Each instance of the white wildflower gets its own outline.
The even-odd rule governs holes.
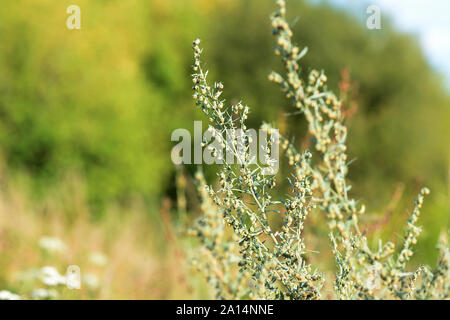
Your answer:
[[[49,290],[41,288],[40,289],[36,289],[31,292],[31,297],[34,299],[42,300],[49,299],[55,299],[58,297],[58,293],[53,289]]]
[[[20,300],[21,298],[20,296],[12,293],[6,290],[1,290],[0,293],[0,300]]]
[[[64,276],[60,275],[56,268],[50,266],[46,266],[41,269],[41,279],[43,283],[49,286],[55,286],[66,283],[66,280]]]
[[[39,246],[43,249],[49,252],[54,253],[62,253],[66,251],[67,247],[65,243],[59,239],[55,237],[51,237],[45,236],[39,239]]]
[[[108,259],[103,253],[99,252],[93,252],[89,257],[89,261],[93,264],[97,266],[101,266],[101,267],[106,265],[108,261]]]
[[[98,288],[99,286],[99,280],[97,276],[93,274],[87,274],[85,275],[84,275],[82,279],[83,279],[83,283],[87,285],[89,288],[94,289]]]

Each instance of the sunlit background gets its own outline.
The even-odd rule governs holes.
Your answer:
[[[172,131],[177,128],[193,129],[193,120],[206,120],[193,104],[191,84],[192,40],[199,37],[204,47],[204,61],[212,79],[224,82],[227,102],[234,103],[241,100],[251,108],[249,124],[256,129],[265,121],[273,123],[286,135],[295,136],[299,147],[309,147],[302,118],[285,116],[293,109],[277,87],[267,81],[268,72],[281,69],[281,62],[274,55],[269,16],[276,8],[273,0],[121,0],[99,1],[77,0],[3,1],[0,11],[0,162],[0,289],[27,298],[139,299],[212,298],[204,279],[190,268],[188,260],[198,244],[185,233],[199,215],[199,205],[192,179],[196,166],[175,167],[170,158]],[[330,86],[344,101],[347,117],[349,153],[355,160],[350,167],[349,178],[353,196],[367,205],[367,213],[361,222],[370,239],[382,238],[398,242],[416,194],[423,185],[433,190],[425,202],[421,219],[424,231],[417,245],[417,254],[411,265],[436,263],[435,244],[440,235],[448,231],[450,212],[450,98],[449,94],[450,72],[450,5],[448,1],[375,0],[365,3],[349,0],[312,1],[290,0],[288,4],[289,17],[294,23],[295,40],[301,47],[308,46],[310,52],[303,60],[303,75],[313,68],[326,70]],[[318,212],[307,220],[307,244],[314,253],[311,262],[332,279],[333,264],[323,218]],[[42,268],[49,265],[62,275],[70,265],[80,266],[82,278],[81,290],[71,290],[62,285],[53,285],[42,281]],[[366,8],[370,3],[380,6],[382,29],[368,31]],[[81,30],[68,30],[66,7],[75,3],[81,7]],[[215,168],[203,167],[210,183],[215,184]],[[278,179],[283,180],[282,165]]]

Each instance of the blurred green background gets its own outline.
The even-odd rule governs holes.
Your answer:
[[[2,184],[12,184],[19,181],[37,202],[52,190],[63,188],[71,174],[79,176],[86,185],[86,197],[92,216],[102,220],[108,206],[128,207],[137,200],[144,202],[148,215],[157,215],[162,198],[175,198],[175,169],[170,159],[171,133],[176,128],[193,129],[193,120],[205,119],[193,108],[191,86],[192,40],[199,37],[205,50],[204,59],[213,79],[224,82],[226,99],[231,102],[242,100],[251,107],[250,127],[258,128],[263,121],[277,123],[287,135],[296,135],[300,145],[306,124],[297,117],[285,117],[292,109],[277,87],[266,80],[271,69],[280,70],[281,64],[273,54],[273,41],[268,16],[275,8],[272,0],[158,0],[98,0],[94,1],[16,0],[2,2],[0,12],[0,153]],[[299,18],[294,28],[296,42],[301,46],[308,46],[309,52],[303,61],[303,75],[313,68],[326,70],[331,88],[345,95],[349,118],[349,154],[357,160],[351,165],[350,176],[353,195],[368,205],[367,225],[388,217],[382,236],[396,239],[416,191],[423,185],[430,187],[432,194],[424,206],[422,222],[425,231],[419,244],[420,257],[433,264],[435,259],[434,247],[440,232],[449,228],[450,140],[450,99],[441,76],[431,68],[415,37],[397,32],[385,18],[382,30],[371,31],[349,14],[325,4],[313,4],[301,0],[288,2],[290,19]],[[75,2],[81,9],[81,30],[68,30],[66,8]]]

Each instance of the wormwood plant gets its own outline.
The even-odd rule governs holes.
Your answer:
[[[230,299],[250,298],[257,299],[319,299],[324,281],[330,281],[308,263],[307,256],[308,252],[302,235],[306,217],[315,209],[326,216],[330,232],[329,236],[336,262],[334,288],[336,299],[449,299],[449,248],[444,238],[439,245],[440,259],[434,271],[424,265],[413,271],[407,270],[407,263],[413,255],[413,247],[422,229],[416,225],[425,195],[430,194],[427,188],[422,189],[414,203],[414,209],[406,225],[403,241],[397,248],[392,242],[382,243],[375,249],[370,247],[367,239],[358,226],[359,217],[364,213],[364,205],[359,205],[349,194],[350,187],[346,179],[349,161],[346,152],[347,131],[340,100],[326,88],[327,77],[323,72],[311,71],[306,79],[302,79],[300,62],[308,49],[301,49],[292,42],[293,34],[286,20],[285,0],[278,0],[278,10],[271,18],[276,44],[275,54],[280,56],[285,66],[285,76],[272,72],[268,79],[280,85],[283,92],[300,114],[304,116],[318,156],[312,162],[313,154],[307,151],[301,152],[285,137],[275,138],[270,125],[263,126],[270,138],[269,145],[277,142],[287,157],[291,173],[285,180],[289,183],[289,193],[286,199],[277,201],[272,196],[277,185],[275,176],[263,174],[264,167],[252,161],[248,148],[250,136],[244,137],[244,152],[237,152],[238,145],[220,137],[229,129],[246,128],[245,122],[250,108],[240,103],[227,107],[220,98],[223,88],[221,83],[209,84],[200,61],[200,40],[194,40],[194,99],[210,121],[210,131],[225,149],[233,152],[239,164],[235,166],[226,158],[218,173],[220,186],[215,190],[207,184],[201,172],[196,175],[203,214],[191,232],[199,238],[202,245],[193,264],[206,274],[208,282],[215,288],[217,298]],[[276,230],[269,222],[269,215],[282,215],[282,226]],[[233,231],[230,236],[226,226]]]

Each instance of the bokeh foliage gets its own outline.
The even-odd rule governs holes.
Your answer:
[[[170,135],[173,129],[181,127],[192,129],[192,120],[200,118],[191,109],[190,88],[191,40],[198,36],[206,40],[205,60],[214,65],[212,77],[225,83],[228,101],[244,100],[253,110],[249,120],[252,127],[259,127],[262,120],[281,121],[285,133],[300,136],[307,127],[295,117],[284,117],[290,108],[277,87],[267,82],[268,72],[279,65],[274,56],[268,14],[273,11],[273,2],[268,0],[190,1],[138,1],[76,1],[82,11],[82,29],[70,32],[65,26],[66,7],[74,1],[16,0],[3,3],[0,13],[0,105],[0,153],[5,165],[4,173],[29,175],[37,193],[45,192],[48,187],[64,183],[66,174],[76,172],[87,181],[89,203],[99,208],[108,201],[126,202],[135,197],[143,197],[154,202],[169,191],[174,170],[170,158]],[[330,85],[338,92],[342,69],[349,71],[352,88],[350,94],[357,108],[349,123],[349,153],[358,159],[352,165],[351,176],[355,197],[363,197],[373,211],[382,212],[399,182],[405,182],[407,196],[424,184],[433,189],[431,204],[424,211],[426,247],[432,246],[442,228],[448,227],[449,217],[448,184],[448,159],[450,127],[449,96],[436,72],[430,67],[414,37],[396,32],[383,16],[383,30],[370,31],[353,16],[326,5],[313,5],[301,0],[289,2],[290,10],[299,17],[294,27],[297,43],[308,46],[313,53],[304,58],[305,73],[312,68],[322,68],[328,72]],[[411,197],[404,196],[392,221],[405,219],[403,202],[408,204]]]
[[[1,152],[9,170],[27,172],[40,190],[64,178],[65,173],[75,171],[86,177],[91,203],[98,204],[114,199],[124,201],[135,195],[159,195],[166,182],[171,165],[167,158],[169,143],[166,132],[174,99],[173,95],[182,89],[185,75],[176,50],[163,35],[171,30],[161,27],[165,8],[159,2],[133,1],[80,1],[76,3],[81,7],[82,27],[78,32],[65,28],[66,10],[71,1],[15,1],[2,4],[0,28],[3,39],[0,46],[0,111],[1,115],[0,136]],[[188,43],[187,37],[179,43]],[[181,11],[174,16],[183,16]]]

